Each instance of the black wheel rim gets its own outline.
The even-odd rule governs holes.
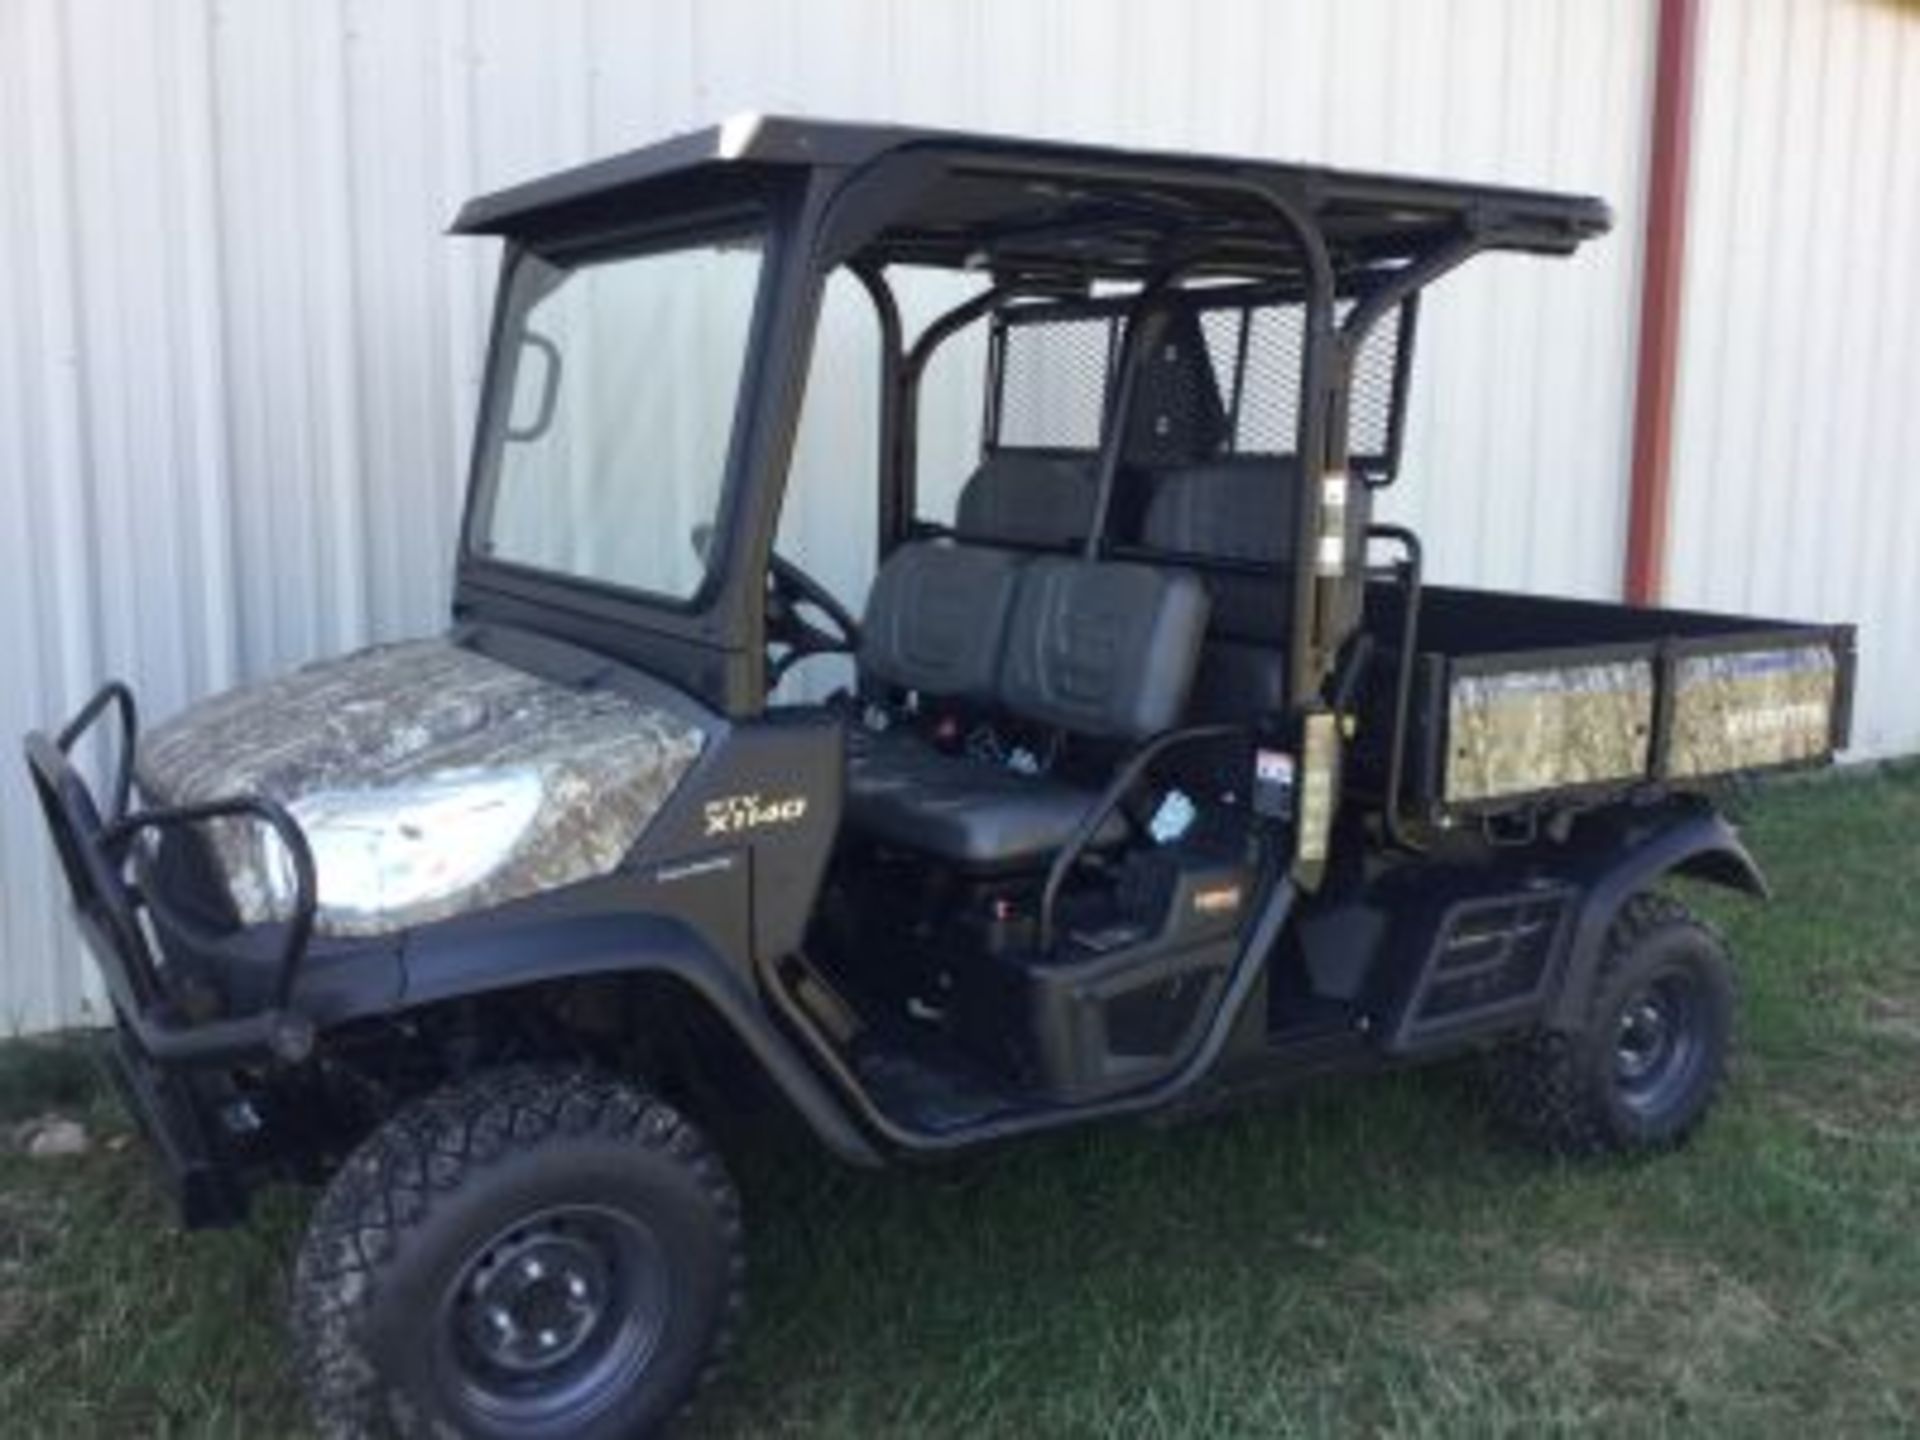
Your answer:
[[[1616,1090],[1627,1107],[1643,1117],[1657,1117],[1673,1109],[1691,1090],[1707,1050],[1702,1029],[1706,1015],[1696,980],[1684,970],[1669,970],[1654,976],[1629,996],[1619,1013],[1615,1036],[1613,1061]]]
[[[665,1253],[651,1227],[632,1213],[592,1205],[545,1209],[502,1230],[469,1253],[443,1297],[437,1330],[437,1347],[460,1403],[477,1417],[510,1425],[578,1424],[629,1388],[651,1363],[667,1321],[671,1301]]]

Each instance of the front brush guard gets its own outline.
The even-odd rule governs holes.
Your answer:
[[[116,1011],[148,1057],[161,1064],[208,1064],[268,1055],[291,1063],[304,1059],[313,1050],[314,1026],[294,1005],[294,987],[312,935],[317,899],[315,868],[308,840],[286,807],[264,796],[247,796],[178,807],[131,810],[138,711],[129,687],[115,680],[102,687],[54,737],[35,731],[24,742],[29,769],[60,859],[80,927],[107,983]],[[248,1013],[198,1021],[188,1018],[170,988],[152,938],[157,927],[191,938],[194,950],[216,964],[258,964],[261,926],[213,934],[168,905],[135,842],[220,821],[249,821],[271,830],[291,860],[294,900],[273,955],[268,1003]],[[109,809],[103,816],[92,791],[70,758],[73,749],[111,707],[118,714],[120,734]]]

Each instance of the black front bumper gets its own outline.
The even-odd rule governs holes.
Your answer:
[[[238,1167],[221,1159],[213,1141],[218,1120],[196,1094],[192,1075],[154,1065],[125,1026],[118,1026],[107,1045],[107,1069],[128,1110],[151,1146],[158,1175],[184,1226],[189,1229],[231,1226],[243,1222],[248,1214],[247,1190]]]
[[[316,903],[311,851],[296,822],[281,806],[257,796],[166,810],[130,811],[137,722],[133,697],[117,682],[102,689],[56,737],[34,732],[25,741],[27,765],[69,888],[77,922],[107,986],[118,1022],[108,1054],[112,1077],[158,1155],[163,1174],[188,1227],[236,1223],[245,1216],[245,1191],[215,1094],[227,1081],[218,1068],[301,1061],[311,1052],[315,1028],[293,1004],[294,981],[306,956]],[[153,881],[140,841],[217,820],[251,822],[271,829],[286,848],[296,880],[291,918],[283,923],[218,934],[174,911]],[[238,1013],[197,1015],[175,995],[174,979],[161,957],[189,958],[215,974],[265,962],[271,976],[264,1005]],[[111,790],[104,808],[68,757],[75,746],[110,709],[118,714],[121,735]]]

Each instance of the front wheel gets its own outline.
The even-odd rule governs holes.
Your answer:
[[[1609,932],[1585,1024],[1578,1032],[1540,1032],[1492,1056],[1491,1091],[1496,1112],[1508,1126],[1542,1147],[1561,1153],[1626,1152],[1672,1146],[1688,1137],[1709,1110],[1723,1078],[1732,1037],[1735,986],[1727,947],[1720,935],[1671,898],[1649,892],[1630,899]]]
[[[713,1367],[740,1309],[743,1264],[738,1199],[719,1157],[675,1110],[630,1085],[588,1072],[517,1068],[488,1072],[444,1089],[399,1113],[356,1150],[321,1197],[296,1264],[292,1319],[303,1378],[319,1427],[330,1434],[473,1435],[505,1440],[648,1435],[673,1418]]]

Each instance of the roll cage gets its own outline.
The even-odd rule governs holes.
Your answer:
[[[1301,339],[1291,453],[1303,458],[1295,515],[1289,693],[1297,707],[1316,708],[1362,609],[1367,486],[1350,486],[1349,408],[1356,362],[1376,326],[1397,312],[1403,323],[1388,454],[1370,457],[1362,478],[1375,485],[1391,480],[1415,296],[1427,285],[1482,250],[1565,254],[1610,224],[1599,199],[1252,161],[1233,161],[919,130],[748,117],[471,202],[454,223],[455,233],[504,237],[509,271],[521,255],[646,245],[694,220],[753,207],[767,217],[768,250],[705,588],[685,607],[504,564],[462,544],[453,603],[457,617],[522,624],[647,667],[735,718],[764,708],[765,576],[826,278],[845,266],[870,295],[880,329],[879,548],[883,554],[914,533],[917,388],[937,347],[972,323],[1035,301],[1095,307],[1122,320],[1098,458],[1099,498],[1088,551],[1101,553],[1141,360],[1173,309],[1232,284],[1300,307]],[[888,274],[894,266],[929,266],[984,274],[985,289],[909,338]],[[505,365],[497,310],[488,371],[497,380]],[[503,398],[495,382],[483,402],[482,436]],[[466,528],[483,479],[477,445]]]

